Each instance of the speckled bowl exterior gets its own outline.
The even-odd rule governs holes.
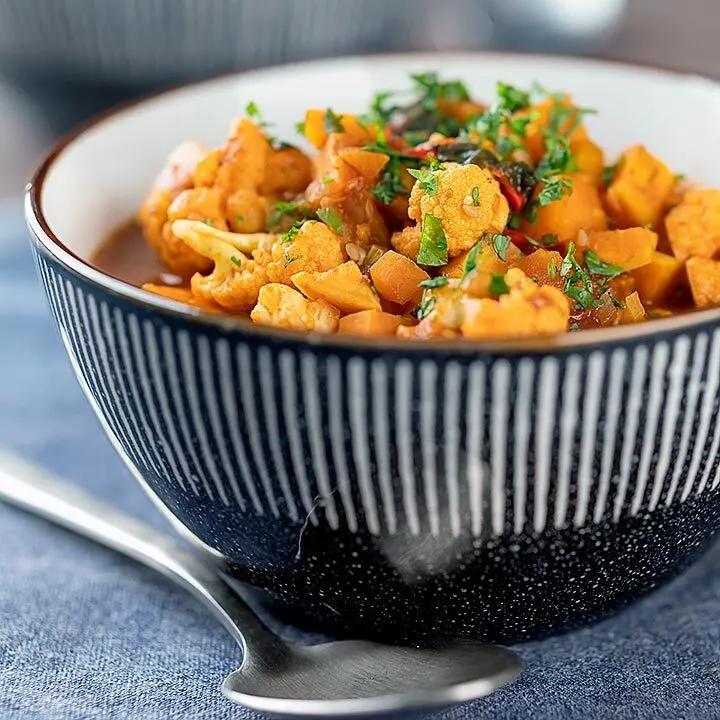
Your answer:
[[[607,137],[616,136],[615,93],[645,92],[646,102],[633,108],[648,140],[661,145],[666,133],[654,106],[674,93],[690,107],[707,109],[687,116],[696,134],[720,133],[714,116],[719,85],[599,63],[482,55],[354,60],[218,80],[167,95],[97,122],[55,151],[39,171],[27,194],[27,215],[39,273],[77,377],[121,456],[157,503],[201,547],[228,564],[233,576],[267,591],[298,622],[330,634],[403,641],[451,636],[509,641],[567,628],[593,619],[642,595],[680,570],[708,545],[720,522],[720,309],[624,327],[507,343],[419,342],[305,334],[259,327],[239,318],[207,314],[150,294],[100,273],[83,260],[114,211],[118,219],[135,205],[135,186],[156,168],[155,145],[186,137],[199,121],[207,134],[224,125],[230,108],[251,91],[272,116],[289,122],[307,99],[296,78],[313,76],[316,96],[343,108],[415,68],[434,67],[477,80],[479,97],[495,81],[500,65],[510,82],[527,82],[536,71],[553,83],[608,108]],[[682,137],[670,146],[689,173],[707,164]],[[108,162],[134,153],[135,162]]]

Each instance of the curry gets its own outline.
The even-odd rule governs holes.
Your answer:
[[[342,114],[331,109],[310,109],[297,128],[314,154],[276,139],[253,102],[232,126],[224,145],[212,149],[190,141],[173,151],[138,213],[143,239],[161,262],[148,262],[144,277],[134,269],[132,280],[149,291],[211,312],[247,315],[256,324],[316,332],[409,338],[492,339],[547,335],[633,323],[720,304],[720,190],[691,186],[642,145],[630,147],[610,166],[602,148],[590,137],[584,120],[595,111],[578,106],[568,94],[549,92],[538,86],[525,90],[501,83],[490,105],[471,99],[464,83],[442,81],[430,73],[413,76],[410,93],[377,94],[365,115]],[[139,244],[125,232],[99,254],[96,263],[110,273],[122,250]]]

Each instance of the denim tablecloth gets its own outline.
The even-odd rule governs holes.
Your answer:
[[[240,651],[219,624],[188,596],[149,570],[22,512],[0,505],[0,720],[136,718],[191,720],[197,718],[254,720],[260,716],[229,703],[220,695],[219,682],[240,660]],[[550,720],[606,718],[651,719],[720,719],[720,546],[716,546],[680,578],[615,617],[587,629],[518,647],[529,667],[520,681],[486,699],[436,715],[445,720],[546,718]],[[0,443],[49,467],[126,511],[162,527],[164,523],[114,453],[75,382],[34,274],[19,202],[0,204]]]

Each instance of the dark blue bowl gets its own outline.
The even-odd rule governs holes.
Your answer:
[[[93,269],[58,238],[46,218],[44,187],[63,147],[46,160],[27,192],[27,214],[40,276],[76,374],[121,455],[163,508],[204,547],[225,560],[235,577],[265,590],[303,624],[332,634],[403,641],[452,636],[510,641],[577,625],[629,602],[673,575],[705,548],[720,523],[720,327],[718,311],[528,343],[419,343],[320,336],[260,328],[241,320],[200,313],[126,285]]]

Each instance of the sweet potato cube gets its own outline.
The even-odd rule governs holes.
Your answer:
[[[359,312],[348,315],[342,318],[339,323],[339,332],[345,334],[373,336],[384,336],[391,337],[395,335],[397,330],[401,323],[401,319],[399,316],[376,310],[364,310]]]
[[[524,221],[521,227],[522,232],[539,242],[543,235],[556,235],[559,242],[565,245],[576,240],[579,230],[591,231],[607,229],[607,221],[598,190],[590,177],[581,173],[574,173],[565,177],[572,182],[572,189],[566,192],[559,198],[542,207],[538,207],[534,222]],[[542,191],[543,183],[539,183],[535,197]]]
[[[420,300],[423,292],[419,283],[429,279],[429,275],[409,258],[394,251],[387,251],[370,267],[370,276],[379,294],[387,300],[400,305],[405,305],[409,303],[417,304]]]
[[[646,265],[652,261],[658,242],[658,235],[653,231],[640,227],[624,229],[592,232],[588,234],[588,248],[593,251],[605,262],[619,267],[626,271],[632,270]]]
[[[686,264],[687,272],[694,301],[699,308],[720,305],[720,261],[703,258],[690,258]]]
[[[519,112],[518,116],[527,115],[529,111],[535,114],[535,119],[529,123],[526,129],[525,141],[527,150],[535,163],[539,162],[545,152],[545,143],[544,130],[548,125],[552,113],[557,112],[557,106],[567,108],[573,105],[572,100],[569,96],[559,101],[554,98],[550,98],[530,108]],[[571,125],[576,123],[577,113],[573,112],[568,115],[559,131],[563,134],[567,133]],[[571,135],[571,144],[576,141],[587,136],[586,129],[580,123],[573,131]]]
[[[605,165],[604,154],[602,149],[590,139],[586,137],[579,137],[571,141],[571,149],[578,171],[586,174],[594,180],[595,184],[599,182]]]
[[[681,279],[684,267],[683,263],[671,255],[656,251],[653,255],[651,262],[634,270],[632,274],[635,280],[637,292],[643,301],[649,303],[657,303],[663,300]]]
[[[623,155],[607,192],[607,202],[609,210],[617,222],[625,226],[656,225],[660,220],[675,185],[674,175],[667,166],[651,154],[643,146],[639,145],[631,148]]]
[[[521,269],[527,276],[537,281],[537,284],[543,286],[551,286],[561,289],[564,285],[564,279],[560,274],[563,258],[559,252],[538,248],[533,252],[514,263],[514,267]]]
[[[325,120],[326,114],[325,110],[315,109],[307,109],[304,122],[304,133],[307,138],[316,148],[320,149],[325,145],[328,135],[325,125]]]
[[[631,324],[640,322],[646,319],[646,313],[637,291],[635,291],[624,299],[625,307],[622,313],[621,320],[621,324]]]
[[[307,297],[314,300],[322,299],[337,308],[344,314],[354,313],[364,310],[382,310],[380,300],[355,262],[349,261],[325,272],[301,272],[293,275],[291,279],[294,285]]]
[[[374,185],[383,169],[389,160],[389,156],[383,153],[374,152],[357,148],[347,148],[339,151],[338,155],[346,162],[353,167],[366,182],[369,185]]]
[[[491,242],[481,246],[475,257],[475,268],[491,274],[504,274],[507,269],[523,257],[522,251],[510,241],[505,250],[505,260],[500,259]],[[440,271],[441,275],[450,278],[461,278],[465,273],[465,268],[470,250],[450,260]]]
[[[712,189],[701,189],[688,192],[679,204],[666,215],[665,224],[668,237],[673,253],[678,260],[685,260],[689,257],[713,258],[720,249],[720,190]]]
[[[319,149],[323,148],[331,131],[340,133],[339,128],[335,129],[327,121],[327,110],[309,109],[306,113],[304,124],[304,134],[313,145]],[[372,128],[367,128],[360,124],[355,116],[346,114],[337,116],[342,127],[343,145],[362,145],[371,141],[374,136]]]

